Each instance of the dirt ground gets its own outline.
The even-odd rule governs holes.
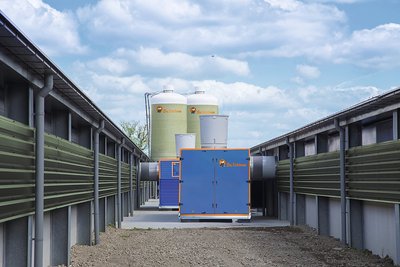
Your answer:
[[[301,228],[281,227],[277,228],[216,229],[196,229],[128,230],[109,228],[101,236],[101,244],[96,246],[81,246],[77,245],[72,248],[72,266],[193,266],[393,266],[390,259],[382,259],[367,252],[343,247],[339,241],[329,237],[319,236],[308,228]]]

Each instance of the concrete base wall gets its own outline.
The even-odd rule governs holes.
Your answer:
[[[50,260],[51,254],[51,217],[49,212],[46,212],[44,216],[44,222],[43,241],[43,253],[44,251],[43,262],[44,266],[50,266],[51,262],[51,258]]]
[[[341,237],[341,203],[339,199],[330,198],[329,201],[329,228],[329,235],[336,238],[340,239]]]
[[[399,204],[389,204],[356,200],[348,200],[347,210],[348,214],[347,219],[347,233],[348,237],[347,242],[350,246],[360,249],[366,249],[372,251],[372,253],[383,257],[388,256],[394,260],[395,264],[400,264],[400,208]],[[328,235],[338,239],[341,239],[341,204],[339,199],[319,196],[296,194],[296,199],[294,208],[296,219],[295,221],[297,225],[305,224],[315,229],[322,235]],[[288,220],[289,202],[289,194],[280,192],[279,195],[279,218],[282,220]]]
[[[3,227],[3,223],[0,223],[0,266],[1,266],[5,265],[3,264],[4,260],[4,238]]]
[[[284,220],[289,220],[289,202],[290,202],[289,198],[289,194],[287,193],[280,192],[279,195],[279,219]]]
[[[394,206],[391,204],[384,204],[368,202],[364,202],[363,205],[363,221],[364,225],[363,229],[364,241],[364,246],[365,248],[382,257],[384,257],[387,255],[394,259],[396,254],[395,225]]]
[[[317,229],[317,212],[316,208],[317,208],[316,204],[316,200],[315,196],[310,196],[306,195],[305,198],[305,214],[306,224],[313,228]]]
[[[70,245],[72,246],[76,244],[77,244],[77,219],[78,221],[77,212],[77,206],[73,206],[71,207],[70,222],[71,223],[70,230]]]
[[[50,211],[44,214],[43,252],[44,250],[43,262],[44,266],[70,265],[70,250],[73,245],[78,244],[83,244],[90,245],[93,234],[93,206],[92,202],[87,202],[76,205]],[[34,262],[34,215],[21,218],[0,223],[0,267],[6,267],[11,266],[32,267]],[[100,227],[101,231],[105,231],[106,224],[115,224],[115,196],[108,197],[100,199]],[[129,197],[128,193],[124,193],[122,197],[124,207],[123,212],[127,217],[129,209],[128,210]]]

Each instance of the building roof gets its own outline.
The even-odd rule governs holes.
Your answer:
[[[290,142],[309,137],[319,133],[330,131],[335,129],[334,122],[337,119],[341,127],[354,122],[361,121],[365,119],[380,115],[396,109],[400,108],[400,88],[395,89],[369,99],[350,107],[302,127],[298,129],[288,133],[262,143],[252,147],[250,152],[255,153],[263,149],[270,149],[285,144],[288,139]]]
[[[148,156],[134,144],[108,116],[65,74],[31,41],[10,21],[0,9],[0,59],[28,80],[36,89],[43,86],[44,76],[47,74],[53,74],[54,83],[53,90],[50,95],[67,106],[69,108],[95,127],[99,126],[99,121],[104,120],[105,124],[104,133],[118,141],[125,140],[125,147],[144,160],[149,160]]]

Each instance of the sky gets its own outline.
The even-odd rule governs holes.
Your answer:
[[[123,121],[139,120],[145,122],[144,93],[161,91],[164,85],[173,85],[177,93],[190,94],[196,86],[219,98],[221,114],[229,115],[228,147],[250,147],[291,131],[367,99],[400,86],[400,0],[212,0],[195,1],[185,0],[12,0],[0,0],[0,9],[81,89],[117,124]]]

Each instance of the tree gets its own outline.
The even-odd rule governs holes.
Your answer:
[[[147,130],[146,125],[140,123],[139,121],[134,120],[132,121],[122,121],[121,124],[122,129],[127,136],[137,145],[137,147],[144,151],[147,150],[148,146],[148,134]]]

